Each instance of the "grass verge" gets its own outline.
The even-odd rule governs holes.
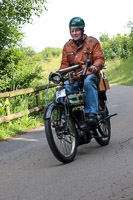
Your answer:
[[[10,122],[1,124],[0,127],[0,140],[4,140],[14,136],[18,134],[20,134],[25,131],[30,129],[35,128],[44,124],[43,119],[43,118],[36,116],[38,117],[29,116],[27,115],[22,118],[17,119]]]
[[[107,61],[107,70],[106,68],[105,73],[108,79],[110,84],[125,85],[129,86],[133,86],[133,59],[132,57],[124,61],[122,60],[117,59],[109,61]]]

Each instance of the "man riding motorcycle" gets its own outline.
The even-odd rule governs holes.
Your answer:
[[[88,68],[87,75],[84,80],[78,75],[75,79],[74,85],[69,85],[68,81],[66,81],[66,88],[67,92],[73,93],[77,91],[79,87],[80,83],[83,83],[83,87],[85,92],[85,113],[88,120],[86,121],[91,125],[95,125],[97,121],[96,122],[96,117],[98,113],[98,85],[99,79],[98,79],[100,71],[103,68],[104,64],[104,57],[99,41],[95,38],[91,36],[87,36],[84,32],[85,23],[83,19],[79,17],[75,17],[71,19],[69,24],[70,34],[72,38],[64,45],[61,64],[60,69],[62,69],[78,64],[82,64],[82,68],[78,70],[80,71],[84,66],[84,64],[85,60],[90,59],[92,65]]]

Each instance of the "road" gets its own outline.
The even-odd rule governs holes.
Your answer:
[[[101,148],[94,139],[90,144],[79,146],[77,155],[75,159],[72,163],[65,165],[61,163],[54,157],[49,148],[45,136],[44,127],[40,127],[21,135],[0,143],[0,200],[122,200],[133,200],[133,99],[133,87],[127,86],[117,86],[113,85],[107,93],[108,97],[108,106],[111,114],[116,112],[119,114],[111,119],[112,127],[112,135],[110,145]]]

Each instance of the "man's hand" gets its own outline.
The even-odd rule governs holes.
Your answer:
[[[98,72],[98,68],[94,65],[92,65],[92,66],[88,68],[88,71],[94,73],[92,74],[96,74]]]

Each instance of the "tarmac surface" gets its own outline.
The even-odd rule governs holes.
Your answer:
[[[77,153],[75,160],[71,163],[65,165],[61,163],[54,157],[49,148],[45,135],[44,127],[40,127],[36,129],[31,130],[26,133],[8,140],[0,142],[0,200],[133,200],[133,86],[120,86],[112,85],[111,88],[107,93],[108,99],[108,106],[110,114],[117,113],[119,114],[111,119],[112,133],[110,144],[104,147],[99,146],[94,139],[88,144],[79,147]]]

